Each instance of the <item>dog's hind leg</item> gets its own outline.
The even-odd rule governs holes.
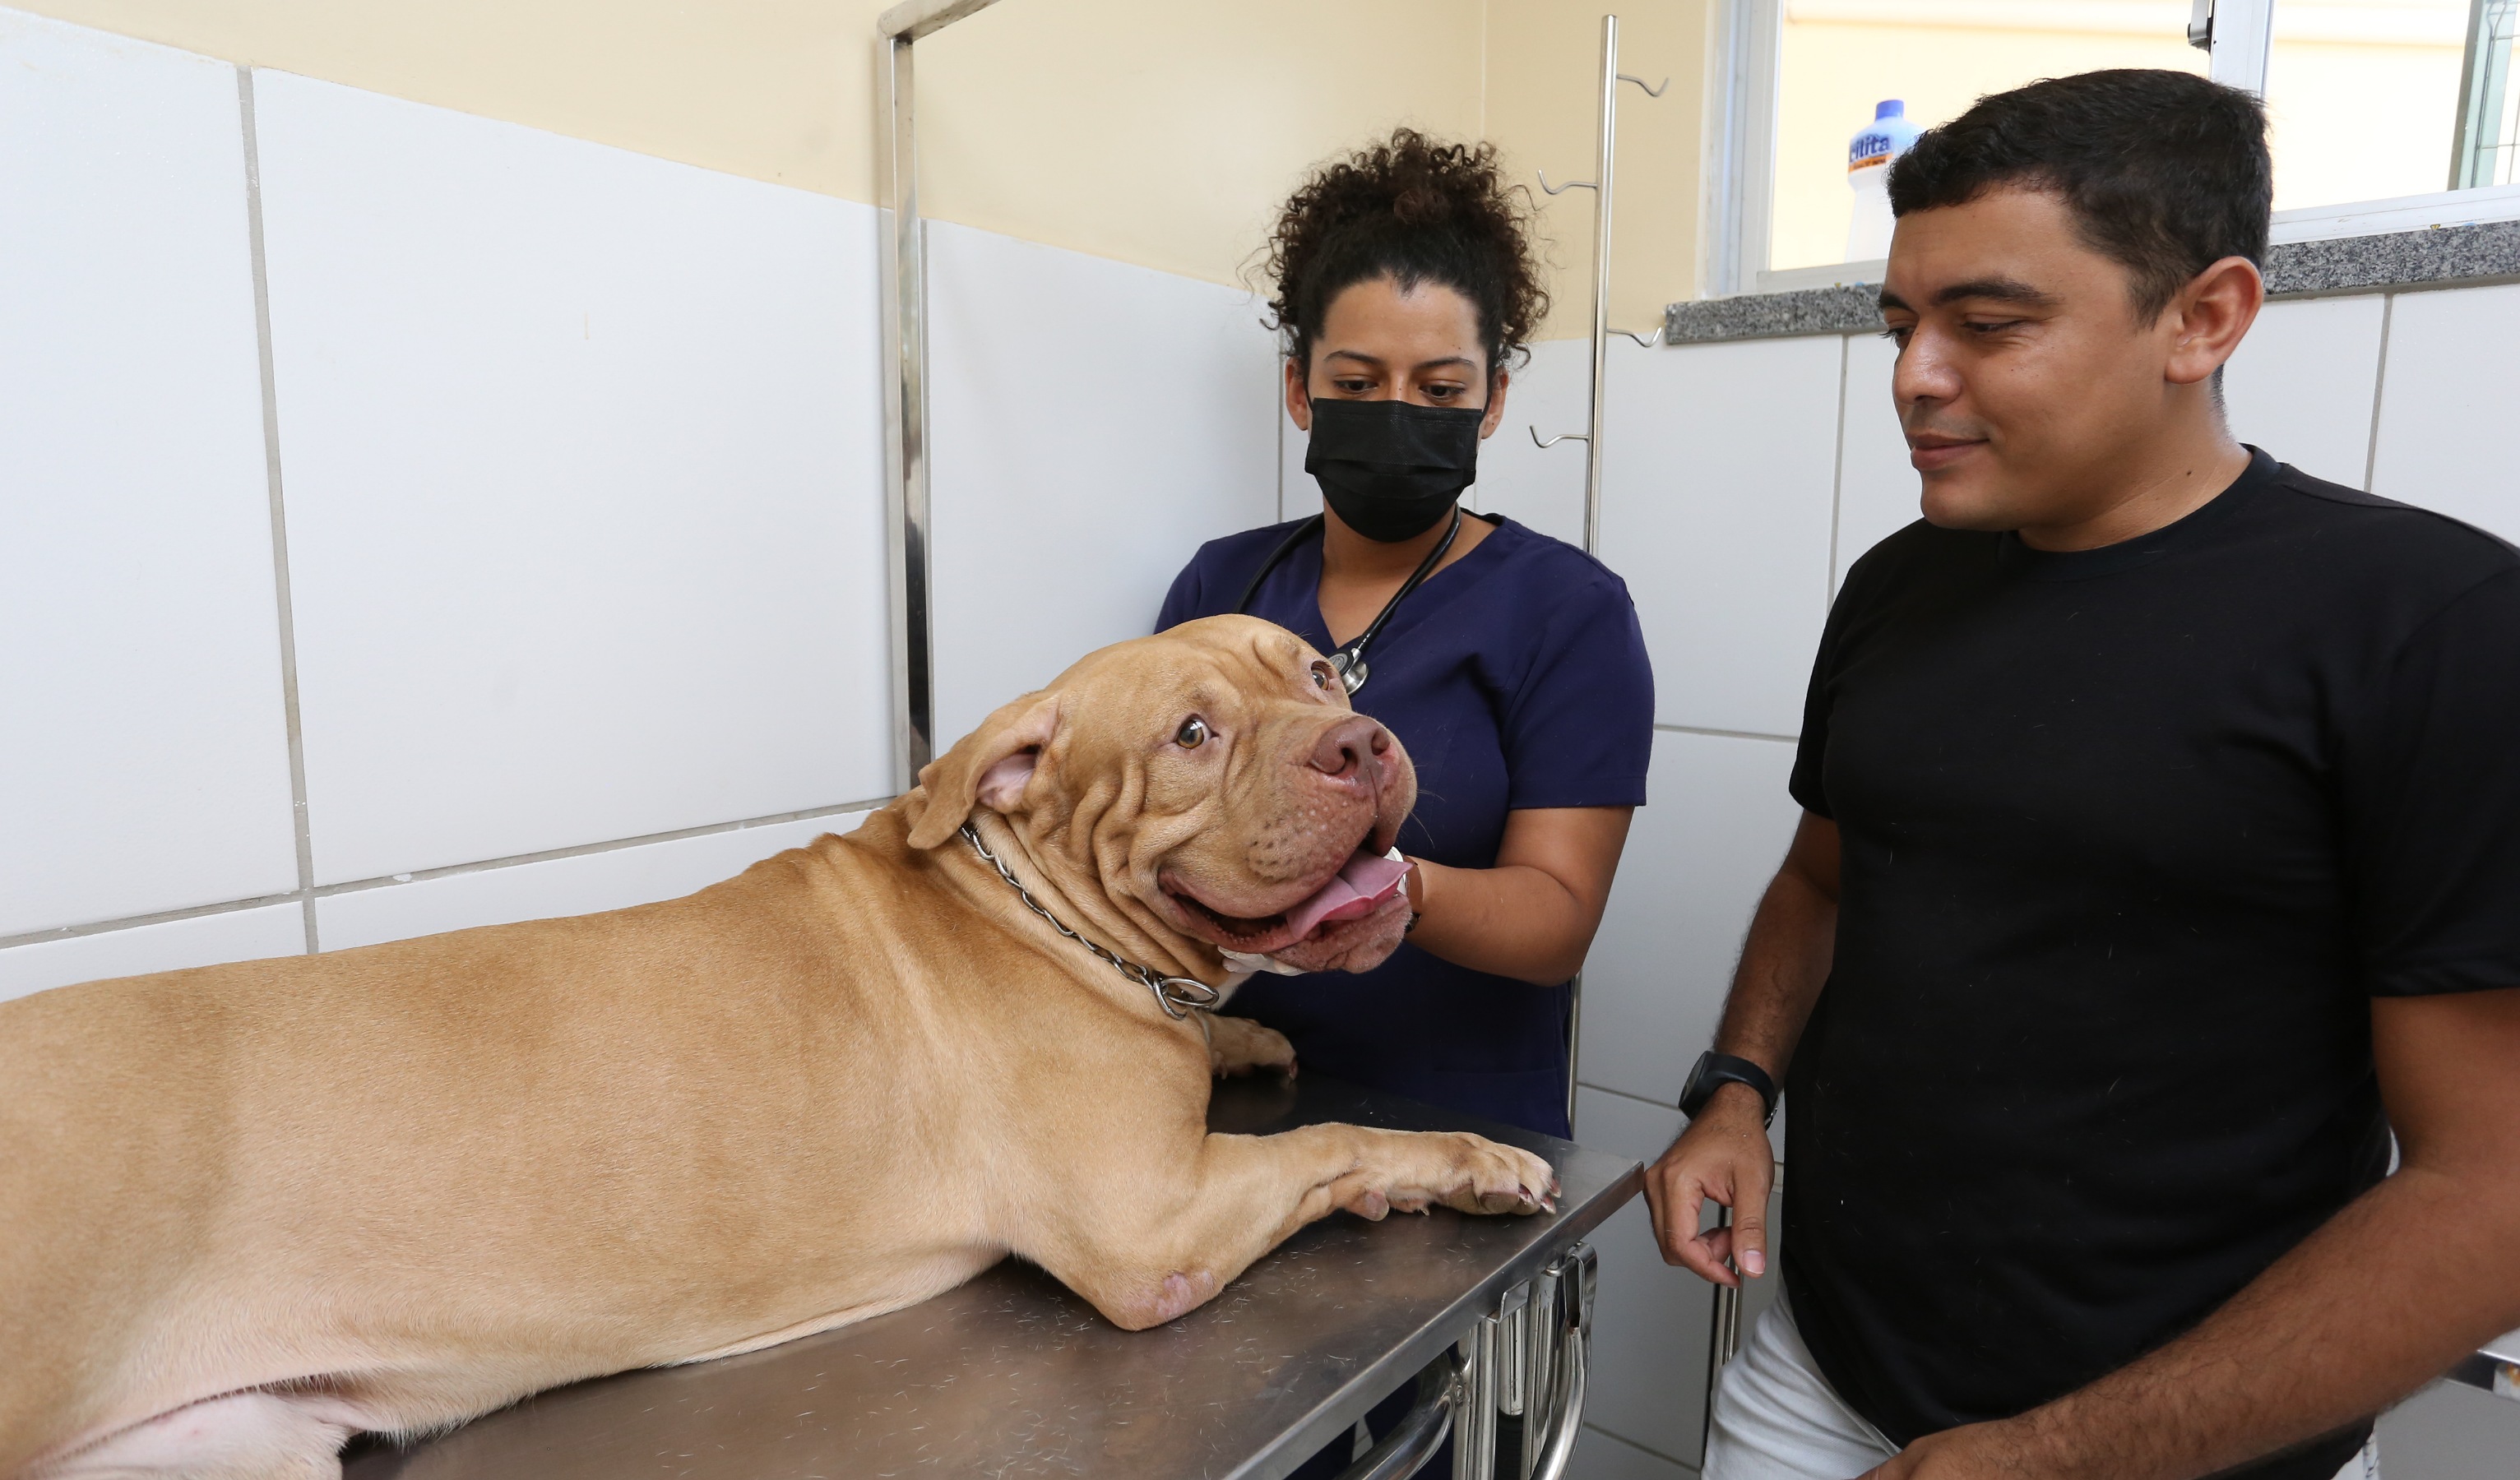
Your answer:
[[[352,1427],[325,1410],[334,1405],[281,1393],[249,1391],[208,1400],[166,1413],[33,1469],[26,1480],[339,1480],[338,1454]]]

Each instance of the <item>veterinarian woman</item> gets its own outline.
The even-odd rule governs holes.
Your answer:
[[[1526,232],[1527,197],[1501,182],[1492,147],[1448,145],[1406,130],[1322,169],[1287,202],[1270,244],[1274,316],[1284,338],[1286,410],[1311,436],[1306,463],[1328,506],[1321,516],[1215,540],[1201,549],[1172,586],[1159,624],[1243,610],[1290,628],[1343,668],[1356,708],[1390,727],[1416,761],[1419,799],[1398,846],[1418,864],[1407,884],[1415,919],[1401,950],[1371,973],[1252,977],[1229,1007],[1286,1034],[1307,1069],[1561,1137],[1568,1133],[1568,992],[1599,921],[1634,808],[1642,803],[1651,735],[1651,674],[1625,584],[1584,552],[1507,519],[1468,513],[1458,503],[1505,409],[1509,365],[1547,309]]]

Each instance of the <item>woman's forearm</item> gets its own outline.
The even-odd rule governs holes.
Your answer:
[[[1580,969],[1598,920],[1560,881],[1535,867],[1507,866],[1483,870],[1457,869],[1419,861],[1409,889],[1418,917],[1408,941],[1455,964],[1546,986],[1561,985]]]
[[[1418,860],[1407,885],[1417,918],[1409,942],[1452,964],[1543,986],[1560,985],[1580,970],[1601,917],[1634,809],[1608,808],[1521,809],[1509,813],[1496,867],[1464,870]]]

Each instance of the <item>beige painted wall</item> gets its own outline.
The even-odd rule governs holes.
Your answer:
[[[1011,0],[921,44],[922,178],[931,215],[1218,282],[1240,282],[1279,201],[1314,160],[1403,122],[1450,135],[1497,137],[1519,168],[1590,176],[1598,0]],[[14,0],[21,8],[117,32],[854,200],[875,198],[876,0]],[[1678,78],[1665,100],[1624,99],[1615,321],[1644,327],[1669,298],[1693,295],[1699,119],[1707,0],[1635,0],[1624,6],[1628,71]],[[1579,334],[1590,317],[1590,195],[1543,203],[1562,278],[1552,334]]]
[[[872,200],[873,26],[883,0],[9,0],[15,7],[242,63],[278,68],[719,169],[861,200]]]
[[[1611,326],[1643,332],[1659,324],[1665,303],[1697,296],[1704,82],[1713,0],[1629,0],[1619,5],[1621,71],[1670,88],[1659,101],[1627,84],[1619,91],[1610,304]],[[1488,0],[1487,128],[1524,182],[1545,168],[1552,183],[1593,178],[1597,153],[1600,0]],[[1590,333],[1594,201],[1586,190],[1547,198],[1534,188],[1554,261],[1554,311],[1544,337],[1574,337]]]
[[[1477,136],[1482,123],[1482,5],[1454,0],[1009,0],[919,44],[922,183],[933,215],[1215,281],[1232,282],[1259,246],[1280,202],[1313,160],[1404,122],[1445,135]]]

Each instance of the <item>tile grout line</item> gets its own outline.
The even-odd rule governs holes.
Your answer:
[[[1286,518],[1284,499],[1285,467],[1283,392],[1282,370],[1280,382],[1273,385],[1273,394],[1269,425],[1272,432],[1275,472],[1273,491],[1276,522],[1283,523]]]
[[[1714,737],[1799,743],[1798,736],[1665,724],[1657,722],[1652,727],[1655,731]]]
[[[282,893],[251,897],[107,920],[0,936],[0,950],[113,933],[127,929],[211,917],[303,901],[306,891],[292,890]]]
[[[2366,465],[2362,492],[2371,493],[2376,471],[2376,457],[2385,376],[2394,313],[2395,292],[2383,296],[2383,318],[2376,356],[2374,389],[2369,429],[2366,439]]]
[[[242,65],[237,68],[246,184],[246,202],[253,295],[295,862],[306,955],[319,952],[318,924],[311,892],[314,878],[308,800],[293,625],[293,605],[290,569],[276,395],[276,379],[259,169],[258,135],[252,69]]]
[[[306,885],[292,891],[0,937],[0,949],[112,933],[126,929],[296,902],[311,914],[316,899],[537,863],[596,855],[649,845],[877,809],[894,800],[888,796],[537,852],[471,862],[325,885]]]
[[[740,820],[553,849],[314,886],[311,892],[320,898],[505,868],[588,856],[631,848],[878,809],[894,799],[886,796]]]
[[[1838,561],[1842,516],[1842,493],[1844,455],[1844,439],[1850,373],[1852,336],[1841,336],[1841,357],[1832,481],[1832,510],[1826,588],[1823,593],[1823,612],[1832,605],[1838,581]]]
[[[1695,1476],[1700,1473],[1701,1467],[1661,1452],[1650,1446],[1617,1433],[1595,1421],[1587,1419],[1581,1421],[1580,1425],[1615,1442],[1665,1461]]]
[[[1578,1080],[1579,1087],[1632,1100],[1677,1114],[1676,1106],[1647,1097],[1597,1083]]]

